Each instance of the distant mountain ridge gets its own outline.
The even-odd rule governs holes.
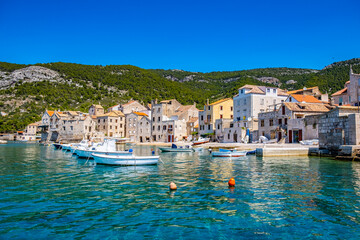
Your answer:
[[[118,65],[98,66],[69,63],[61,63],[33,64],[29,65],[0,62],[0,111],[9,115],[0,117],[0,132],[12,132],[40,119],[40,114],[46,109],[66,109],[86,111],[92,103],[99,103],[107,107],[133,99],[138,100],[145,104],[154,99],[168,99],[175,98],[183,104],[189,104],[198,103],[198,107],[202,107],[206,100],[214,101],[226,97],[232,97],[237,93],[237,89],[246,84],[276,86],[290,90],[306,87],[319,86],[321,91],[331,93],[341,89],[349,78],[349,65],[353,66],[354,72],[360,72],[360,59],[356,58],[345,61],[333,63],[320,70],[293,68],[269,68],[235,71],[214,72],[206,73],[178,70],[144,69],[129,65]]]

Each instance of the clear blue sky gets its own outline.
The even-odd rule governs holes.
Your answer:
[[[322,0],[250,1],[232,1],[228,0],[216,1],[176,1],[100,0],[75,1],[61,0],[36,1],[0,0],[0,61],[28,64],[54,62],[58,61],[100,65],[119,64],[129,64],[145,68],[178,69],[203,72],[237,70],[267,67],[296,67],[320,69],[332,62],[360,57],[360,0],[326,1]]]

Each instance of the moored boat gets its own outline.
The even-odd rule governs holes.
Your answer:
[[[54,148],[57,149],[61,149],[61,144],[57,143],[53,143]]]
[[[172,146],[170,147],[159,147],[159,151],[160,150],[163,152],[192,152],[194,151],[190,145],[180,146],[175,145],[177,144],[172,144]]]
[[[211,140],[209,138],[205,138],[199,137],[199,139],[195,141],[193,141],[193,145],[198,145],[206,143],[207,143]]]
[[[122,155],[122,156],[118,155],[118,156],[102,154],[97,154],[93,153],[92,155],[96,164],[109,165],[131,166],[146,165],[154,165],[158,163],[159,157],[160,156],[137,156],[133,155],[127,156]]]
[[[86,147],[78,147],[74,152],[78,157],[83,158],[93,158],[92,154],[97,154],[116,155],[132,155],[133,153],[131,148],[129,151],[116,151],[116,147],[115,140],[111,139],[105,139],[103,143],[96,146]]]
[[[7,144],[7,141],[5,140],[0,140],[0,144]]]
[[[239,151],[231,149],[232,150],[223,149],[219,149],[219,151],[214,151],[211,153],[212,157],[239,157],[246,156],[247,151]]]

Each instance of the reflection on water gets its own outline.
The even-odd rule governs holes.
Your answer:
[[[191,153],[163,153],[158,166],[124,167],[94,166],[92,160],[78,159],[70,153],[32,144],[10,144],[0,147],[0,185],[2,192],[0,199],[0,238],[97,238],[153,238],[168,239],[172,237],[181,238],[242,238],[246,239],[291,238],[335,238],[358,239],[360,235],[358,230],[360,219],[359,210],[360,164],[356,162],[341,162],[325,158],[260,158],[249,156],[236,159],[220,158],[212,158],[207,151]],[[137,155],[151,155],[151,147],[143,146],[132,146]],[[229,188],[227,183],[230,177],[235,177],[237,187]],[[169,191],[168,185],[173,180],[178,186],[178,191]],[[159,149],[153,147],[158,155]]]

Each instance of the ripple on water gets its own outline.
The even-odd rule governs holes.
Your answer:
[[[156,238],[162,239],[177,238],[224,238],[228,239],[319,238],[334,239],[339,237],[349,239],[359,239],[359,209],[360,164],[351,162],[340,162],[324,158],[257,158],[253,156],[236,159],[211,159],[208,153],[170,153],[161,155],[162,162],[158,166],[136,167],[121,167],[93,166],[92,161],[80,160],[68,153],[55,150],[51,147],[41,147],[34,144],[11,144],[0,147],[0,185],[2,192],[0,199],[0,238],[9,239],[18,238],[22,239],[75,238],[109,239]],[[236,178],[236,188],[228,188],[227,182],[231,176]],[[135,152],[150,153],[150,147],[136,147]],[[168,185],[173,180],[178,186],[178,191],[169,191]]]

